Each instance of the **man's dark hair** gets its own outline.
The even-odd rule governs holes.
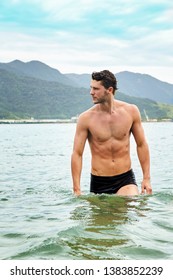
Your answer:
[[[117,87],[117,81],[113,73],[108,70],[102,70],[104,71],[97,72],[93,72],[92,75],[92,79],[97,81],[101,81],[102,85],[107,89],[110,87],[113,87],[114,91],[113,92],[114,95],[115,91],[115,90],[119,89]]]

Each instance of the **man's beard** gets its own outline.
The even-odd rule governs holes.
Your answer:
[[[98,98],[94,99],[93,97],[93,103],[96,104],[101,104],[105,103],[105,99],[103,98],[96,99]]]

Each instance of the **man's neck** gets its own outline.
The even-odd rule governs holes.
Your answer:
[[[101,111],[106,112],[109,114],[112,114],[115,110],[115,101],[113,96],[112,98],[109,99],[111,100],[108,100],[103,103],[99,104],[101,106],[99,106]]]

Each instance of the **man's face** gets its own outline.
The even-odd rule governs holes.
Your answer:
[[[107,89],[102,85],[101,81],[91,80],[91,82],[90,89],[91,87],[90,93],[92,97],[94,105],[95,104],[104,103],[106,100],[107,93]]]

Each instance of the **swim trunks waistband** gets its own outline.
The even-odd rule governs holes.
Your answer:
[[[91,174],[90,191],[96,194],[106,193],[107,194],[114,194],[122,187],[131,184],[137,185],[134,173],[132,169],[124,173],[113,176],[99,176]]]

